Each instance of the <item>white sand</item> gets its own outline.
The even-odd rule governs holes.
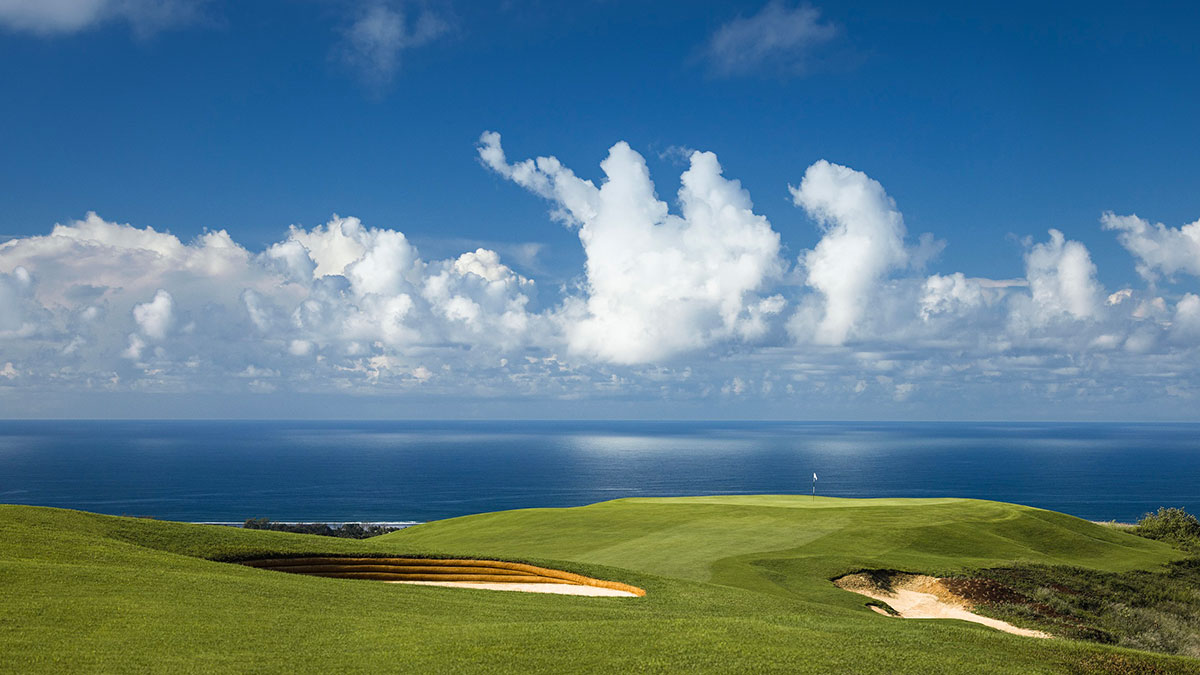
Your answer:
[[[840,587],[886,603],[904,618],[917,619],[955,619],[977,623],[1006,632],[1029,637],[1050,638],[1054,636],[1041,631],[1020,628],[1006,622],[972,613],[968,602],[950,593],[936,578],[919,575],[906,575],[893,580],[893,592],[885,591],[872,584],[865,575],[849,575],[834,582]],[[881,608],[872,607],[876,612],[887,615]]]
[[[388,581],[387,583],[438,586],[487,590],[528,592],[599,597],[639,597],[632,592],[585,585],[550,583],[515,583],[493,582],[419,581]]]

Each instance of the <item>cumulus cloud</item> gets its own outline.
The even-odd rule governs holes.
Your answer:
[[[925,281],[921,289],[919,314],[921,319],[927,322],[937,316],[950,315],[962,316],[976,314],[979,310],[996,308],[1009,293],[1010,289],[1030,286],[1026,279],[1010,279],[1000,280],[984,278],[969,278],[959,271],[945,276],[936,274],[929,276]]]
[[[824,235],[816,247],[800,256],[807,283],[824,296],[824,314],[815,328],[813,339],[820,344],[842,344],[867,310],[873,292],[880,279],[892,271],[908,265],[908,253],[904,246],[905,227],[900,213],[881,185],[861,172],[821,160],[809,167],[799,187],[788,186],[795,204],[803,209],[824,228]]]
[[[624,364],[656,361],[732,339],[754,340],[766,331],[763,316],[780,314],[785,304],[782,296],[761,294],[783,274],[779,236],[764,217],[754,213],[751,199],[738,181],[725,178],[715,154],[693,151],[678,192],[679,214],[670,213],[669,206],[658,198],[643,157],[623,142],[613,146],[601,166],[606,178],[599,187],[578,177],[552,156],[508,164],[497,133],[482,135],[478,152],[483,162],[496,172],[554,203],[558,217],[576,227],[586,255],[585,295],[567,298],[559,314],[572,352]]]
[[[200,19],[206,0],[0,0],[0,24],[12,30],[47,35],[76,33],[113,21],[125,21],[137,34],[146,35],[162,30],[192,23]]]
[[[1171,276],[1180,273],[1200,276],[1200,220],[1178,228],[1170,228],[1161,223],[1152,224],[1136,215],[1120,216],[1108,211],[1101,219],[1104,229],[1116,231],[1118,240],[1137,260],[1137,272],[1149,281],[1156,281],[1160,274]]]
[[[1173,318],[1171,330],[1173,338],[1182,343],[1194,343],[1200,339],[1200,296],[1188,292],[1176,305]]]
[[[133,315],[138,326],[142,333],[148,337],[157,340],[164,340],[173,320],[173,299],[169,292],[159,289],[151,301],[137,305],[133,309]]]
[[[29,299],[32,282],[29,272],[23,267],[17,266],[9,274],[0,273],[0,336],[12,336],[30,333],[33,327],[27,320],[29,312]]]
[[[780,0],[771,0],[757,13],[748,17],[739,17],[721,26],[712,36],[707,45],[705,54],[714,73],[723,76],[744,75],[761,71],[765,69],[791,75],[802,74],[808,67],[813,50],[833,40],[840,32],[834,24],[821,20],[820,10],[807,4],[791,7]]]
[[[353,21],[345,30],[339,50],[342,57],[347,63],[358,69],[367,84],[378,87],[389,83],[401,66],[401,55],[405,50],[423,46],[445,35],[451,28],[446,18],[426,9],[419,11],[414,18],[408,14],[401,5],[380,0],[362,4]]]
[[[1061,316],[1066,316],[1077,320],[1095,318],[1101,305],[1102,289],[1096,278],[1096,268],[1086,247],[1080,242],[1066,240],[1062,232],[1051,229],[1049,241],[1033,245],[1026,253],[1026,275],[1030,288],[1034,320],[1039,323],[1045,323]]]

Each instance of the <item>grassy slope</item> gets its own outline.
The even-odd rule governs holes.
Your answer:
[[[1173,548],[1059,514],[1000,503],[963,500],[845,500],[769,497],[622,500],[573,509],[521,510],[439,521],[364,542],[129,519],[30,507],[0,507],[0,671],[133,670],[429,670],[498,669],[536,671],[713,669],[807,672],[1074,672],[1128,658],[1172,672],[1199,672],[1198,662],[1126,652],[1070,641],[1034,641],[959,622],[904,621],[880,617],[863,608],[862,598],[829,585],[828,577],[863,567],[942,572],[1021,561],[1071,564],[1106,570],[1153,568],[1177,556]],[[650,591],[643,599],[581,598],[404,586],[287,575],[207,561],[286,552],[459,554],[523,560],[636,584]]]

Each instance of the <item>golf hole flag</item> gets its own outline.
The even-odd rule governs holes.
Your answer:
[[[812,485],[813,493],[812,491],[814,502],[815,500],[815,483],[817,482],[818,478],[816,473],[814,472],[812,476],[812,481],[813,481]]]

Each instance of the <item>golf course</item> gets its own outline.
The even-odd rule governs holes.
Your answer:
[[[111,516],[33,506],[0,506],[0,672],[667,672],[672,671],[862,673],[1200,673],[1200,659],[1065,638],[1029,638],[958,620],[897,618],[872,611],[867,597],[837,587],[832,580],[864,570],[892,570],[937,577],[1009,565],[1070,566],[1107,574],[1163,570],[1188,554],[1167,544],[1055,512],[999,502],[959,499],[837,499],[779,495],[623,499],[574,508],[503,511],[430,522],[385,535],[357,540]],[[640,597],[587,597],[390,583],[378,580],[440,565],[459,572],[536,575],[549,581],[606,584],[645,592]],[[335,575],[337,558],[349,558],[378,578],[337,578],[285,572],[289,563]]]

